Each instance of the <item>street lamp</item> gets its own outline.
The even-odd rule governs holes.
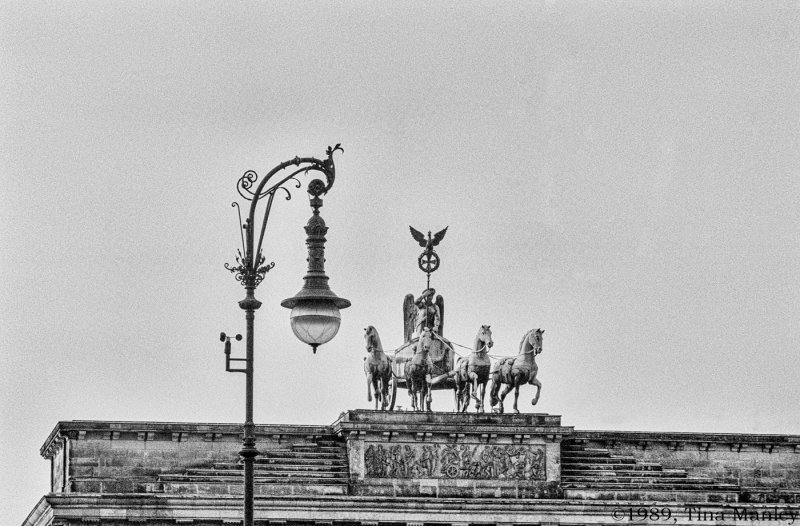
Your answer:
[[[282,306],[292,309],[290,316],[292,330],[300,340],[310,345],[315,353],[318,346],[328,342],[337,334],[340,322],[339,310],[350,306],[350,301],[338,297],[330,290],[324,268],[324,246],[327,228],[319,212],[322,202],[321,196],[329,191],[335,180],[334,152],[342,149],[338,143],[334,148],[328,147],[326,159],[296,157],[276,166],[259,182],[257,172],[249,170],[238,180],[237,189],[240,195],[251,203],[247,219],[242,223],[241,210],[236,202],[231,205],[237,208],[242,234],[242,248],[237,255],[237,266],[224,265],[245,288],[246,296],[238,305],[245,311],[246,327],[246,358],[230,358],[230,339],[223,332],[220,339],[226,342],[226,371],[246,373],[246,415],[243,430],[243,446],[240,452],[244,465],[244,526],[253,526],[254,482],[254,460],[257,455],[253,417],[253,345],[255,312],[262,304],[254,296],[255,290],[269,270],[275,266],[274,262],[266,263],[261,249],[273,201],[278,191],[283,191],[287,200],[292,199],[288,184],[291,180],[296,189],[301,186],[298,176],[312,172],[318,172],[325,176],[325,183],[320,178],[310,181],[307,188],[313,213],[306,226],[308,254],[308,268],[303,287],[296,295],[281,302]],[[255,223],[258,204],[266,197],[266,205],[257,237]],[[244,368],[231,368],[231,361],[244,362]],[[267,186],[277,175],[277,182]]]

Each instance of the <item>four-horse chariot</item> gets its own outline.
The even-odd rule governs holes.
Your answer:
[[[407,388],[413,410],[431,410],[431,390],[453,390],[456,411],[467,411],[470,397],[475,400],[475,407],[481,413],[484,409],[484,398],[488,381],[492,380],[491,403],[493,409],[503,413],[503,401],[511,389],[515,391],[514,411],[518,413],[517,402],[520,386],[528,383],[537,386],[537,394],[531,404],[538,402],[541,385],[536,379],[535,356],[541,352],[541,329],[528,331],[520,344],[519,354],[515,357],[508,357],[492,365],[488,352],[493,344],[490,325],[482,325],[475,338],[471,353],[456,360],[453,345],[443,336],[444,320],[444,300],[430,285],[430,276],[439,266],[439,257],[433,249],[444,237],[447,227],[433,236],[429,230],[427,240],[422,233],[410,227],[413,238],[425,249],[418,259],[419,268],[427,274],[428,287],[417,300],[412,294],[406,295],[403,306],[404,322],[404,343],[393,352],[385,353],[375,326],[369,326],[364,330],[368,355],[364,364],[370,402],[374,391],[375,409],[395,410],[398,387]],[[501,394],[500,385],[506,386]]]

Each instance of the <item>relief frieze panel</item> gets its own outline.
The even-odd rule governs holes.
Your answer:
[[[366,448],[364,458],[367,477],[380,478],[416,478],[499,480],[545,480],[545,454],[543,448],[527,445],[440,444],[397,444],[393,445],[371,444]]]

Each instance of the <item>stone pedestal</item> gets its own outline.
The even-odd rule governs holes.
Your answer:
[[[533,498],[560,498],[560,445],[562,438],[571,434],[574,428],[561,426],[560,416],[543,414],[486,414],[389,412],[354,410],[342,414],[332,427],[336,434],[346,440],[351,482],[351,495],[396,496]]]

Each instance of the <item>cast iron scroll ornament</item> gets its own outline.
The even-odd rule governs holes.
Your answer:
[[[319,196],[327,193],[333,185],[335,178],[335,166],[332,155],[338,150],[344,152],[339,143],[326,149],[327,158],[323,160],[311,157],[295,157],[276,166],[259,182],[259,175],[253,170],[246,171],[237,182],[237,191],[245,199],[251,202],[247,218],[242,222],[241,210],[238,203],[231,203],[237,210],[242,231],[242,249],[237,251],[237,267],[226,263],[225,268],[235,274],[235,278],[247,289],[255,290],[269,270],[275,266],[274,261],[264,265],[266,260],[262,252],[263,241],[273,201],[279,189],[285,192],[285,199],[290,200],[292,195],[288,187],[291,181],[295,188],[301,188],[301,183],[297,176],[314,172],[320,172],[326,180],[315,179],[308,183],[308,193],[319,202]],[[267,198],[266,208],[256,244],[256,235],[254,227],[256,208],[262,198]],[[281,176],[274,184],[266,186],[277,175]],[[283,171],[293,166],[287,174]]]

